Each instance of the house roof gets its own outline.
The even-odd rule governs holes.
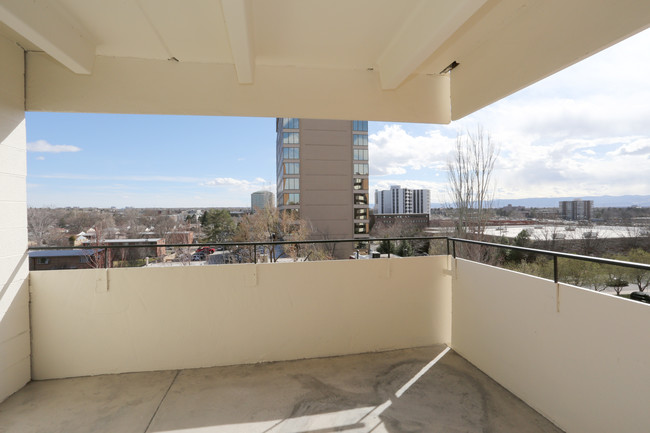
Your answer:
[[[0,33],[26,49],[26,110],[45,111],[300,117],[441,123],[460,118],[642,30],[650,24],[650,2],[634,0],[516,0],[326,0],[212,0],[166,1],[9,0],[0,2]],[[447,66],[459,65],[449,73]]]

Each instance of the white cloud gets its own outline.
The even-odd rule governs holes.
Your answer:
[[[388,189],[392,183],[411,188],[424,187],[432,190],[432,201],[444,201],[446,194],[445,164],[456,140],[450,137],[464,130],[475,130],[476,125],[482,125],[500,147],[494,174],[496,191],[495,198],[511,198],[602,195],[647,194],[650,189],[650,178],[644,175],[650,156],[650,127],[640,119],[650,117],[650,104],[636,111],[632,108],[627,119],[625,114],[615,113],[607,106],[592,107],[584,101],[566,103],[567,110],[560,109],[548,100],[526,96],[524,91],[517,98],[501,101],[469,117],[446,126],[431,126],[428,131],[410,134],[398,125],[384,126],[380,132],[370,136],[371,181],[376,174],[381,174],[372,185],[377,189]],[[438,176],[429,171],[417,174],[421,168],[439,169]],[[619,104],[627,109],[634,105],[620,99]],[[416,181],[402,179],[421,178]],[[422,181],[422,175],[429,176]]]
[[[222,187],[230,187],[230,188],[244,193],[248,193],[261,190],[275,191],[275,185],[262,178],[255,178],[253,182],[245,179],[238,179],[227,177],[224,178],[215,178],[202,183],[203,186]]]
[[[67,145],[54,145],[44,140],[39,140],[27,143],[27,151],[31,152],[46,153],[77,152],[83,150],[77,146]]]
[[[624,144],[612,152],[608,153],[608,155],[613,156],[625,155],[640,156],[646,156],[646,158],[650,157],[650,138],[644,138],[628,143]]]
[[[383,129],[376,133],[369,136],[370,171],[372,176],[383,175],[394,175],[405,174],[409,170],[418,170],[426,168],[440,169],[446,167],[447,157],[452,148],[455,140],[442,135],[440,131],[431,129],[424,135],[418,136],[410,135],[399,125],[385,125]]]
[[[560,140],[544,146],[533,143],[521,143],[518,149],[513,148],[501,156],[495,172],[495,177],[499,191],[496,197],[511,198],[565,196],[647,194],[650,189],[650,180],[630,167],[645,167],[650,150],[650,142],[647,138],[629,137],[606,137],[601,139],[587,140]]]
[[[250,181],[231,178],[215,178],[211,180],[204,182],[204,185],[213,186],[219,186],[223,185],[234,186],[238,186],[251,185]]]
[[[495,169],[498,198],[512,198],[598,195],[648,194],[650,190],[650,178],[645,174],[650,156],[650,88],[646,80],[650,72],[650,59],[643,55],[650,46],[650,31],[646,31],[616,46],[492,105],[456,123],[460,125],[480,123],[502,147]],[[625,65],[612,73],[612,65]]]
[[[32,177],[50,179],[82,180],[97,181],[122,181],[145,182],[158,182],[181,183],[198,183],[203,180],[195,177],[175,176],[145,175],[104,176],[98,175],[59,173],[61,174],[37,175],[30,176]]]

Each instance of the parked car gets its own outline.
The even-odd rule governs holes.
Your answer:
[[[211,254],[215,252],[215,249],[211,247],[199,247],[196,251],[196,253],[202,253],[206,255],[207,255]]]
[[[650,293],[647,293],[638,291],[636,292],[632,292],[630,295],[630,299],[635,300],[642,302],[649,303],[650,305]]]
[[[202,261],[206,260],[206,254],[203,253],[203,252],[193,253],[191,260],[194,261]]]

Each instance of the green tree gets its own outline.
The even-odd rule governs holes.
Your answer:
[[[507,250],[505,260],[518,263],[522,261],[531,261],[526,253],[516,250]],[[523,229],[515,237],[513,242],[514,246],[525,247],[529,246],[530,237],[529,230]]]
[[[619,266],[612,265],[608,265],[606,268],[609,276],[605,283],[607,287],[612,287],[615,291],[618,296],[621,292],[630,283],[625,279],[627,274],[627,269]]]
[[[523,260],[519,262],[507,262],[503,264],[507,268],[521,273],[533,275],[547,279],[553,279],[553,262],[545,257],[540,257],[533,261],[527,261]]]
[[[205,236],[204,237],[203,241],[208,242],[224,242],[230,240],[235,232],[235,223],[227,210],[223,209],[209,209],[201,217],[200,221]]]
[[[598,263],[589,262],[575,259],[558,258],[558,263],[560,280],[572,285],[590,288],[596,291],[602,291],[607,287],[607,283],[610,278],[608,270]]]
[[[636,284],[639,290],[643,292],[650,284],[650,272],[638,269],[627,268],[626,277],[632,284]],[[618,257],[618,259],[633,262],[646,264],[650,264],[650,252],[637,248],[629,251],[626,255]]]
[[[396,242],[385,239],[385,240],[380,241],[377,250],[380,254],[395,254],[397,249],[396,248]]]
[[[404,240],[400,241],[399,246],[397,250],[397,254],[402,257],[409,257],[414,255],[414,249],[410,241],[409,241]]]

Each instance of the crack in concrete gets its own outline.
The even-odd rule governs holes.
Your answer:
[[[164,394],[156,408],[143,433],[147,433],[160,408],[162,404],[166,398],[170,390],[175,382],[181,371],[182,370],[177,370],[175,375]]]

